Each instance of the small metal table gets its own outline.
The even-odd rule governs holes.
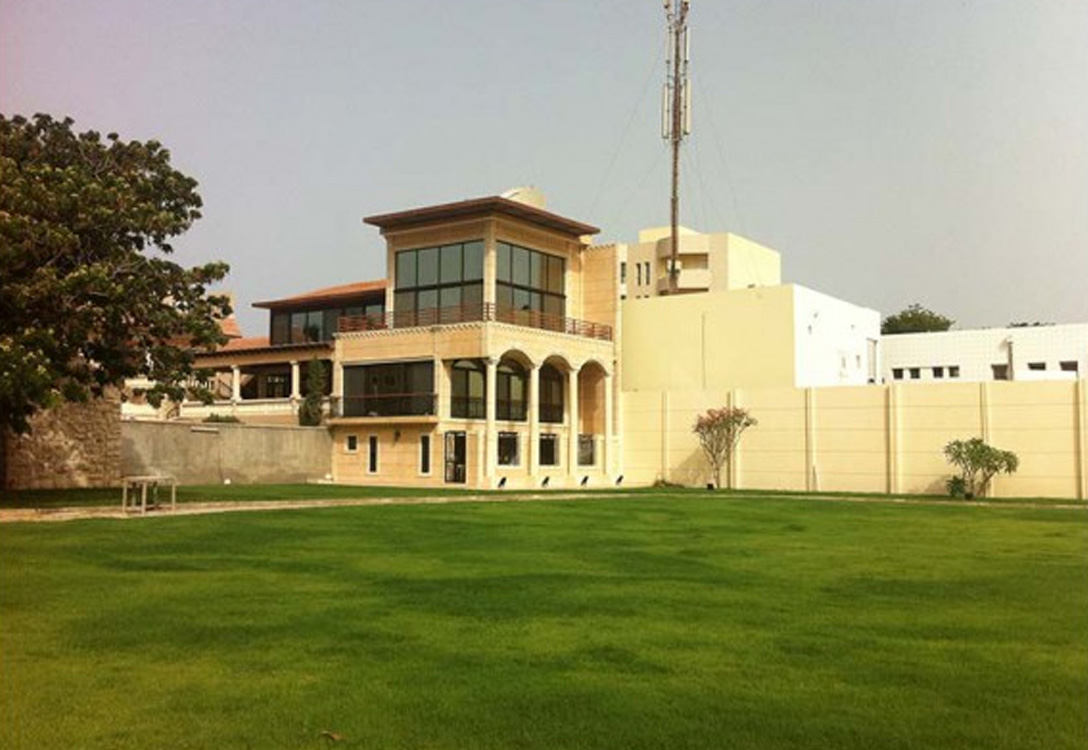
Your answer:
[[[147,497],[149,488],[156,490],[161,485],[170,485],[171,511],[176,510],[176,479],[169,475],[135,475],[122,477],[122,512],[128,512],[130,507],[129,496],[130,489],[132,490],[131,509],[135,511],[137,504],[135,488],[139,488],[139,508],[142,515],[147,513]]]

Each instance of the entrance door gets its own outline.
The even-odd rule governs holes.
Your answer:
[[[466,480],[466,432],[445,432],[445,482],[463,484]]]

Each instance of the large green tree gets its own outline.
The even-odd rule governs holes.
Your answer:
[[[882,323],[881,331],[883,335],[910,333],[948,331],[955,321],[926,308],[915,302],[901,312],[888,316]]]
[[[65,401],[83,401],[132,376],[147,376],[156,383],[148,397],[156,404],[165,396],[180,397],[192,373],[193,347],[212,347],[223,341],[218,321],[230,311],[226,297],[209,295],[207,286],[225,277],[229,266],[219,262],[186,268],[170,260],[171,239],[185,232],[200,215],[196,181],[171,167],[169,151],[156,141],[124,142],[115,133],[73,132],[73,121],[39,114],[30,119],[0,114],[0,436],[8,429],[24,432],[33,413]]]

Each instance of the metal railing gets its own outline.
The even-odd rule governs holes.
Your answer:
[[[337,417],[389,417],[412,416],[437,416],[437,393],[406,393],[404,394],[392,394],[345,396],[335,399],[333,405],[333,414]]]
[[[522,310],[498,306],[493,303],[476,304],[408,311],[392,311],[377,315],[347,316],[339,318],[338,332],[346,332],[397,329],[471,322],[499,322],[607,341],[612,341],[612,329],[609,325],[565,317],[533,310]]]

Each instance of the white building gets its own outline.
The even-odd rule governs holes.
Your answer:
[[[1074,380],[1088,373],[1088,324],[1036,326],[888,335],[881,338],[884,382],[957,380],[974,382],[1000,380]]]

